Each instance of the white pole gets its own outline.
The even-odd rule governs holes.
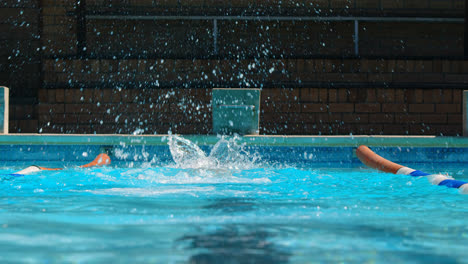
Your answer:
[[[354,20],[354,47],[355,55],[358,56],[359,54],[359,22],[358,20]]]
[[[0,120],[3,119],[0,123],[0,134],[8,134],[9,127],[9,88],[1,86],[0,87]]]
[[[217,42],[218,32],[217,19],[214,19],[213,22],[213,42],[214,54],[217,55],[218,55],[218,46]]]
[[[464,90],[466,91],[463,91],[463,136],[468,136],[468,90]]]

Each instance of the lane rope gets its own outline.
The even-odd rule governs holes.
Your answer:
[[[460,193],[464,194],[468,194],[468,182],[456,180],[452,177],[447,175],[437,174],[431,174],[421,171],[417,170],[395,163],[384,158],[375,153],[365,145],[360,145],[356,150],[356,154],[360,161],[367,166],[381,171],[395,174],[399,174],[408,175],[414,177],[427,177],[427,178],[431,184],[453,188],[459,189]]]

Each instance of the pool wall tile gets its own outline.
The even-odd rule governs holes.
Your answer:
[[[422,163],[465,163],[468,159],[468,139],[461,137],[376,137],[365,136],[343,137],[279,137],[247,136],[238,138],[238,143],[243,145],[246,152],[261,158],[259,162],[276,162],[282,164],[307,163],[324,163],[330,166],[340,166],[344,164],[360,163],[355,154],[355,149],[360,145],[368,145],[373,151],[385,158],[401,164]],[[30,164],[54,162],[77,163],[85,163],[92,160],[96,155],[102,152],[109,152],[114,164],[137,162],[152,165],[165,164],[173,162],[167,143],[167,135],[151,136],[128,136],[58,135],[18,135],[11,134],[0,136],[0,162],[4,164],[10,162],[22,162]],[[196,144],[208,154],[214,145],[221,138],[214,136],[183,136]]]

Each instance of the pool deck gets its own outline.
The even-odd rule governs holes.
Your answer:
[[[309,146],[338,147],[356,147],[360,145],[376,146],[411,147],[436,147],[459,148],[468,148],[468,137],[417,136],[376,136],[360,135],[338,136],[310,136],[306,135],[288,136],[254,135],[245,135],[240,138],[240,142],[250,145],[269,146]],[[167,139],[168,135],[120,135],[111,134],[91,135],[65,134],[8,134],[4,135],[0,135],[0,145],[133,145],[137,146],[146,145],[150,146],[167,145]],[[200,145],[212,145],[216,143],[220,137],[215,135],[180,135]]]

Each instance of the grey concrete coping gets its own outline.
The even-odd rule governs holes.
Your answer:
[[[347,136],[276,136],[254,135],[247,135],[240,137],[240,142],[247,145],[270,146],[282,146],[335,147],[356,147],[360,145],[376,146],[409,147],[440,147],[463,148],[468,147],[468,138],[464,137],[411,136],[369,136],[365,135]],[[91,135],[63,134],[6,134],[0,136],[0,145],[166,145],[167,141],[168,135]],[[183,135],[181,136],[188,139],[199,145],[213,145],[221,138],[214,135]]]

